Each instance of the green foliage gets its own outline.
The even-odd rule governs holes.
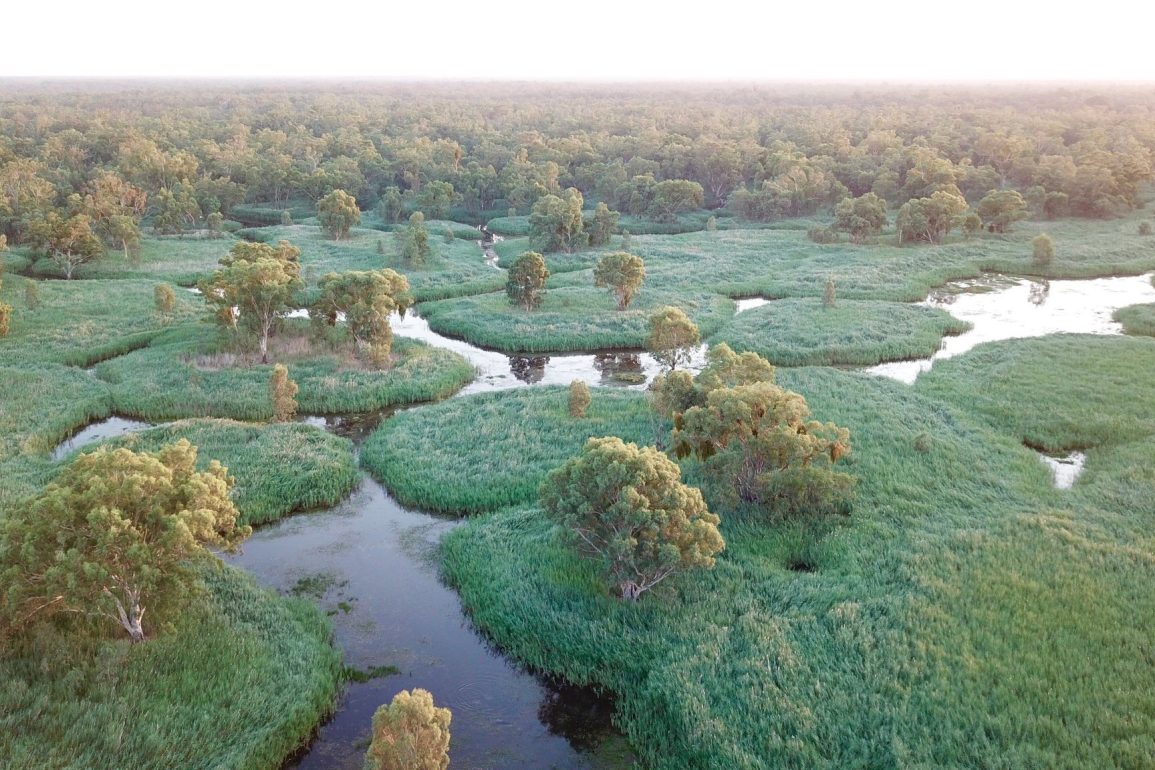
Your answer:
[[[310,307],[310,316],[315,328],[334,327],[342,313],[345,318],[345,328],[359,350],[367,350],[370,361],[379,368],[384,368],[390,360],[393,336],[389,321],[390,315],[395,312],[404,312],[411,304],[408,279],[392,270],[387,269],[376,271],[352,271],[344,273],[329,273],[322,278],[319,285],[320,293]]]
[[[853,243],[860,244],[871,236],[876,236],[887,223],[886,201],[872,192],[868,192],[856,198],[845,198],[835,207],[835,221],[831,229],[837,232],[846,232]]]
[[[550,274],[540,253],[530,251],[522,253],[509,268],[505,289],[510,304],[531,311],[539,308],[544,298],[546,282]]]
[[[274,247],[261,243],[237,242],[221,261],[222,268],[198,285],[207,304],[214,312],[218,325],[226,329],[241,328],[257,340],[263,363],[267,363],[269,339],[278,328],[282,317],[291,310],[294,296],[304,285],[300,278],[300,250],[283,239]]]
[[[529,218],[529,228],[528,233],[535,248],[543,252],[562,251],[570,252],[586,244],[587,237],[584,231],[584,221],[582,215],[583,199],[581,193],[573,187],[565,191],[564,198],[551,194],[538,199]]]
[[[828,309],[835,307],[836,303],[836,285],[833,277],[828,277],[824,288],[822,302],[824,307]]]
[[[574,379],[569,386],[569,416],[576,418],[584,418],[592,400],[588,385],[582,379]]]
[[[731,490],[744,503],[761,504],[775,517],[803,514],[845,513],[849,511],[849,492],[853,485],[850,478],[831,469],[850,449],[848,429],[812,420],[804,396],[768,382],[711,389],[704,404],[690,407],[676,419],[672,442],[679,458],[692,453],[704,461],[707,473],[720,489]]]
[[[299,390],[299,386],[289,378],[287,367],[281,364],[275,364],[269,383],[269,393],[272,406],[272,421],[277,422],[286,422],[292,419],[296,413],[298,405],[295,397]]]
[[[641,257],[625,252],[612,252],[600,258],[594,270],[594,285],[599,288],[607,287],[616,298],[619,310],[625,310],[636,292],[640,289],[645,278],[645,266]]]
[[[661,364],[671,370],[676,369],[678,365],[687,363],[701,340],[699,329],[679,307],[664,306],[650,315],[648,321],[649,334],[645,343],[646,350]]]
[[[651,443],[668,431],[668,424],[655,421],[641,393],[616,389],[597,389],[583,419],[570,417],[568,387],[542,387],[457,398],[417,410],[400,412],[386,422],[367,440],[361,451],[362,464],[404,504],[444,513],[473,514],[536,500],[538,487],[548,472],[579,452],[588,437],[614,434],[634,443]]]
[[[232,548],[252,531],[236,524],[238,513],[228,493],[233,483],[225,468],[214,461],[203,471],[196,470],[197,448],[182,440],[157,452],[138,454],[127,449],[102,449],[78,457],[29,506],[9,513],[0,536],[0,576],[7,587],[0,610],[7,627],[20,631],[45,618],[60,614],[116,622],[135,642],[144,640],[143,618],[147,609],[153,627],[169,619],[163,614],[187,592],[195,579],[188,565],[194,559],[212,558],[205,545]]]
[[[940,190],[927,197],[910,200],[901,207],[896,220],[900,243],[917,242],[921,241],[936,244],[941,243],[957,223],[968,207],[966,200],[960,195],[951,192]]]
[[[8,335],[12,313],[12,306],[4,303],[0,303],[0,338],[6,337]]]
[[[719,517],[709,512],[699,490],[681,483],[681,470],[658,449],[627,444],[617,437],[589,438],[580,454],[549,474],[541,489],[541,504],[546,513],[559,524],[568,540],[581,552],[597,561],[622,598],[633,601],[668,577],[695,568],[713,568],[716,555],[724,549],[724,541],[718,531]]]
[[[788,299],[774,301],[739,314],[710,338],[711,342],[724,342],[735,350],[752,351],[781,366],[833,365],[869,366],[884,362],[929,357],[939,350],[943,336],[964,333],[971,326],[940,309],[908,304],[865,300],[840,300],[833,307],[814,299]]]
[[[969,212],[962,218],[962,227],[967,238],[972,238],[981,232],[983,224],[981,217],[976,212]]]
[[[424,214],[419,211],[410,215],[408,227],[398,231],[403,259],[409,264],[416,267],[422,267],[432,255],[432,248],[429,243],[428,231],[426,227]]]
[[[544,295],[538,309],[531,313],[512,306],[506,295],[488,294],[421,304],[420,312],[434,330],[485,347],[511,352],[576,351],[643,347],[648,334],[648,318],[653,312],[666,305],[679,307],[707,334],[715,332],[734,313],[734,302],[724,297],[710,294],[646,291],[625,311],[617,310],[615,301],[594,287],[582,286],[574,288],[551,288]]]
[[[1049,266],[1053,261],[1055,255],[1053,241],[1046,233],[1041,233],[1032,238],[1032,244],[1033,262],[1036,266],[1043,267]]]
[[[328,231],[332,240],[340,240],[347,237],[351,228],[359,224],[361,220],[361,214],[354,197],[342,189],[336,189],[318,200],[316,206],[318,220],[323,228]],[[282,219],[282,224],[286,224]]]
[[[613,211],[603,202],[598,202],[591,223],[588,228],[589,234],[589,246],[598,247],[608,244],[612,236],[617,230],[620,216],[619,212]]]
[[[660,221],[667,222],[675,221],[677,214],[701,208],[704,201],[704,192],[700,183],[683,179],[669,179],[654,184],[649,191],[650,200],[649,213]]]
[[[423,186],[417,197],[417,205],[419,209],[433,219],[443,219],[457,197],[452,184],[448,182],[435,180],[428,183]]]
[[[1013,223],[1025,218],[1027,214],[1027,205],[1021,194],[1014,190],[991,190],[977,203],[976,212],[982,222],[986,224],[989,231],[996,233],[1004,233],[1008,231]]]
[[[77,267],[98,260],[104,253],[104,247],[92,230],[90,218],[84,214],[76,214],[65,219],[55,212],[50,212],[46,217],[33,221],[29,226],[27,237],[30,243],[36,248],[42,250],[61,271],[66,279],[71,279]]]
[[[25,282],[24,303],[27,310],[35,310],[40,307],[39,290],[38,283],[32,279]]]
[[[435,707],[431,693],[419,688],[398,693],[388,706],[383,705],[378,708],[373,717],[371,744],[366,754],[364,770],[445,770],[449,765],[448,751],[450,742],[449,726],[451,721],[450,709]]]

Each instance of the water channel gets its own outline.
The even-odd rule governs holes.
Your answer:
[[[312,595],[331,616],[347,664],[361,670],[394,665],[400,672],[348,685],[333,716],[289,767],[338,769],[361,767],[373,711],[402,689],[422,686],[453,713],[451,754],[454,768],[622,768],[633,763],[629,748],[610,723],[612,704],[589,690],[548,682],[525,672],[500,655],[472,627],[455,592],[439,580],[437,553],[440,537],[458,522],[402,507],[378,484],[367,476],[347,501],[329,510],[291,517],[254,533],[241,554],[229,559],[277,591]],[[931,358],[872,367],[865,371],[910,382],[939,359],[956,355],[984,341],[1065,332],[1120,333],[1110,314],[1118,307],[1155,300],[1149,277],[1044,282],[990,275],[977,280],[954,282],[932,293],[923,304],[944,308],[975,326],[971,332],[944,340],[942,349]],[[423,319],[412,313],[392,319],[395,333],[458,352],[477,368],[480,376],[457,395],[529,386],[568,383],[576,377],[594,384],[642,388],[661,368],[644,352],[509,356],[434,333]],[[88,443],[143,428],[146,424],[117,417],[86,428],[56,449],[58,458]],[[306,421],[360,441],[391,411],[367,415],[310,417]],[[1083,457],[1043,458],[1055,469],[1057,486],[1074,484]],[[767,302],[758,298],[740,301],[739,312]],[[703,346],[689,368],[700,368],[705,359]]]

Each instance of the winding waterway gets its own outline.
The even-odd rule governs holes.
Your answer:
[[[329,510],[291,517],[254,533],[240,554],[229,559],[278,591],[314,596],[330,614],[347,664],[361,670],[393,665],[399,672],[348,685],[335,711],[309,746],[290,762],[290,768],[361,768],[373,710],[404,688],[423,687],[453,713],[451,754],[455,768],[623,768],[633,763],[626,741],[611,726],[612,704],[588,690],[547,682],[518,668],[491,648],[469,622],[454,591],[439,581],[437,551],[441,538],[457,521],[404,508],[367,475],[350,499]],[[984,341],[1065,332],[1120,333],[1110,314],[1120,306],[1155,300],[1149,277],[1044,282],[990,275],[974,281],[956,281],[932,293],[924,304],[943,308],[974,325],[972,332],[945,339],[941,350],[929,359],[876,366],[865,371],[910,382],[939,359],[956,355]],[[662,369],[647,353],[634,352],[512,356],[487,350],[434,333],[423,319],[413,313],[392,320],[395,333],[458,352],[477,368],[479,377],[456,395],[538,385],[567,384],[576,377],[594,384],[640,388]],[[56,449],[58,458],[88,443],[144,428],[147,424],[116,417],[86,428]],[[366,415],[309,417],[303,419],[360,442],[391,410]],[[1048,458],[1059,485],[1069,486],[1078,474],[1082,457]],[[739,312],[767,302],[762,298],[739,300]],[[704,345],[687,368],[698,369],[704,362]]]

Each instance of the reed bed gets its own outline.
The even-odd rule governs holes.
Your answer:
[[[726,343],[738,351],[754,351],[777,365],[788,366],[832,365],[868,366],[884,362],[929,357],[939,350],[943,336],[963,333],[972,327],[969,323],[955,319],[948,312],[934,308],[890,302],[862,300],[839,300],[834,307],[824,307],[820,299],[780,299],[738,314],[709,339],[709,344]]]

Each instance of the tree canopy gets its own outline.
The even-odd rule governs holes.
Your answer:
[[[550,273],[541,254],[533,251],[525,252],[518,256],[508,270],[505,288],[510,303],[530,311],[540,306],[545,292],[545,285]]]
[[[331,239],[338,240],[348,237],[351,228],[359,224],[361,220],[361,214],[354,197],[342,189],[336,189],[318,200],[316,204],[318,219],[322,227],[329,232]]]
[[[583,553],[598,560],[622,597],[631,601],[673,574],[697,567],[711,568],[725,544],[717,529],[721,519],[709,512],[699,490],[681,483],[681,470],[656,448],[623,443],[618,437],[589,438],[580,455],[552,472],[541,487],[541,503],[549,515],[558,522],[567,538]]]
[[[645,267],[642,258],[626,252],[614,252],[602,256],[595,267],[594,272],[595,287],[607,287],[614,296],[619,310],[626,310],[636,292],[642,287],[645,276]]]
[[[700,334],[696,325],[680,308],[667,306],[659,309],[651,315],[648,321],[649,333],[645,345],[648,352],[661,364],[671,370],[676,369],[678,365],[687,363],[700,343]]]
[[[449,753],[451,713],[449,709],[436,707],[431,694],[427,690],[416,688],[411,691],[400,691],[389,704],[380,706],[374,714],[372,722],[372,740],[365,758],[365,770],[445,770],[449,764]]]
[[[0,608],[8,626],[18,629],[49,615],[65,614],[115,623],[135,641],[144,640],[146,610],[154,627],[164,621],[196,583],[191,564],[196,560],[215,558],[204,546],[232,548],[249,534],[249,527],[237,526],[237,511],[230,498],[232,481],[224,467],[214,460],[202,471],[196,471],[197,451],[186,439],[153,453],[103,448],[79,456],[30,504],[16,508],[3,523],[0,535],[0,574],[5,590]]]
[[[358,350],[368,351],[370,359],[378,366],[383,366],[389,359],[393,336],[389,318],[393,312],[403,313],[412,304],[407,277],[389,269],[373,271],[349,271],[341,273],[327,273],[319,282],[319,295],[310,308],[311,321],[318,326],[336,326],[339,316],[344,317],[346,327]]]

